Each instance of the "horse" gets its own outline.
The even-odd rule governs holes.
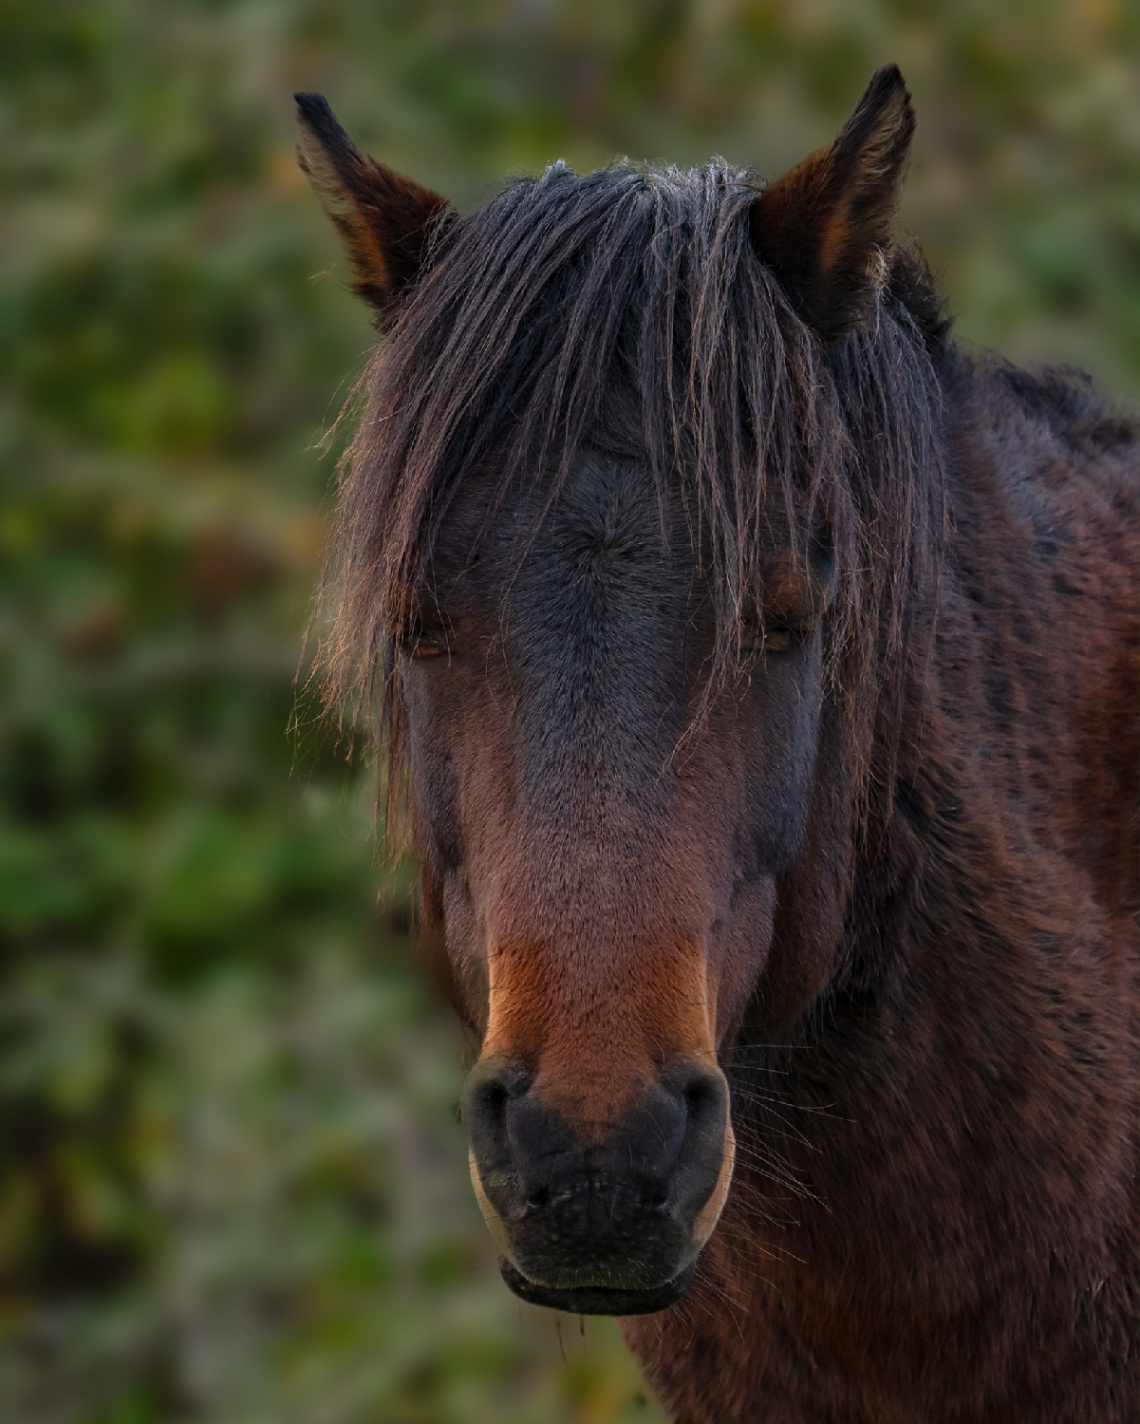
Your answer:
[[[464,1090],[472,1182],[512,1292],[562,1312],[613,1314],[655,1394],[681,1424],[1132,1421],[1140,1401],[1137,1092],[1137,422],[1115,412],[1078,372],[1022,369],[958,345],[920,251],[893,238],[893,216],[916,119],[898,68],[879,69],[836,139],[772,183],[718,159],[690,172],[624,162],[583,176],[561,163],[510,183],[470,215],[357,150],[320,95],[298,94],[301,164],[331,217],[382,338],[359,383],[324,577],[321,674],[329,701],[368,719],[386,756],[390,816],[403,812],[422,865],[423,916],[445,942],[450,994],[479,1051]]]

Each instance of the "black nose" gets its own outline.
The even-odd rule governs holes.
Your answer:
[[[695,1257],[695,1220],[716,1187],[724,1159],[728,1113],[727,1088],[722,1075],[699,1064],[674,1065],[602,1137],[546,1104],[523,1069],[513,1065],[491,1064],[474,1071],[467,1087],[467,1112],[473,1157],[483,1191],[504,1226],[515,1266],[529,1284],[558,1295],[564,1309],[566,1292],[612,1293],[651,1292],[674,1280]],[[572,1308],[589,1309],[578,1299]],[[520,1289],[507,1270],[508,1283]]]

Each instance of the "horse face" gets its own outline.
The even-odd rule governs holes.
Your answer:
[[[728,1089],[716,1058],[740,1020],[771,943],[776,881],[805,834],[821,707],[820,587],[775,548],[738,671],[710,689],[713,615],[681,502],[663,512],[646,469],[630,460],[598,455],[580,460],[554,498],[542,486],[490,515],[490,483],[469,482],[443,528],[400,660],[414,806],[428,903],[442,913],[463,1009],[483,1038],[466,1099],[474,1188],[503,1253],[506,1282],[527,1299],[575,1311],[620,1314],[660,1309],[679,1295],[726,1199],[734,1158]]]
[[[484,1044],[468,1093],[474,1183],[516,1291],[548,1304],[616,1314],[658,1309],[677,1295],[726,1198],[734,1154],[726,1084],[717,1062],[762,974],[765,1024],[791,1022],[824,984],[844,912],[840,890],[852,770],[822,696],[822,615],[828,577],[789,558],[779,518],[826,518],[848,574],[893,545],[884,502],[848,485],[841,466],[849,432],[829,403],[818,344],[870,326],[888,274],[889,226],[915,118],[901,75],[883,67],[835,141],[760,191],[745,172],[647,176],[627,168],[578,179],[560,164],[536,182],[512,185],[480,218],[462,219],[444,199],[359,152],[319,95],[298,95],[300,158],[344,243],[358,291],[392,335],[338,505],[341,603],[328,663],[330,688],[345,691],[347,665],[358,659],[364,691],[370,689],[381,617],[405,627],[404,577],[419,570],[418,530],[431,525],[432,562],[399,657],[427,904],[444,915],[460,1005]],[[498,411],[483,440],[510,444],[509,418],[532,440],[548,398],[547,434],[555,443],[608,401],[626,407],[605,437],[615,449],[640,416],[645,439],[674,422],[673,456],[653,450],[658,473],[687,458],[701,510],[661,506],[658,488],[635,458],[583,457],[557,489],[540,479],[506,511],[498,481],[447,468],[467,423]],[[709,680],[728,591],[710,588],[700,569],[732,569],[735,543],[758,606],[743,610],[739,674]],[[875,423],[876,399],[855,402],[863,447],[881,452],[894,480],[916,468],[913,451]],[[793,446],[805,463],[828,465],[837,505],[806,498]],[[886,625],[908,576],[905,557],[883,593],[858,603]],[[613,392],[631,353],[658,373],[623,402]],[[901,549],[913,545],[917,506],[899,499]],[[696,426],[687,445],[675,427],[680,410]],[[693,542],[713,524],[716,558]],[[720,408],[729,436],[722,445],[709,402]],[[685,329],[693,350],[676,366]],[[688,400],[673,401],[687,370]]]

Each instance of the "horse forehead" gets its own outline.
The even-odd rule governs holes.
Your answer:
[[[468,574],[489,593],[508,593],[541,583],[549,574],[576,568],[582,557],[612,553],[635,555],[643,568],[652,568],[658,576],[683,574],[695,566],[680,491],[659,489],[647,463],[633,457],[590,453],[576,458],[564,471],[517,475],[512,489],[504,495],[493,473],[478,472],[458,497],[433,551],[436,571],[459,582]]]
[[[611,637],[636,627],[648,636],[654,626],[674,625],[693,597],[698,576],[695,559],[688,548],[685,524],[668,493],[660,494],[647,467],[631,462],[590,457],[574,465],[523,542],[528,554],[513,581],[515,612],[526,621],[533,614],[544,627],[587,630],[591,624]]]
[[[552,534],[561,538],[578,533],[584,538],[603,545],[621,540],[656,535],[658,542],[664,533],[670,532],[670,502],[667,492],[658,489],[646,462],[591,454],[578,459],[570,469],[553,508]]]

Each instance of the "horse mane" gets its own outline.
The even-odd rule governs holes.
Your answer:
[[[603,433],[648,462],[660,496],[680,486],[694,521],[694,550],[713,591],[717,630],[709,687],[732,670],[742,621],[757,598],[774,537],[784,537],[798,560],[822,542],[834,561],[837,593],[827,622],[826,656],[831,694],[842,713],[857,784],[890,782],[891,728],[897,736],[917,612],[929,607],[941,557],[944,517],[941,360],[949,359],[944,320],[922,259],[897,247],[884,254],[865,321],[825,343],[803,322],[753,248],[749,215],[764,182],[717,159],[701,169],[649,168],[623,163],[582,176],[557,162],[540,177],[515,179],[478,212],[438,227],[423,275],[401,303],[349,403],[359,422],[341,466],[338,500],[318,606],[328,615],[318,661],[329,704],[375,713],[393,774],[398,769],[401,735],[395,640],[428,574],[433,543],[454,497],[475,469],[494,472],[495,509],[523,479],[550,478],[553,497],[576,452]],[[389,809],[399,777],[389,774]]]

